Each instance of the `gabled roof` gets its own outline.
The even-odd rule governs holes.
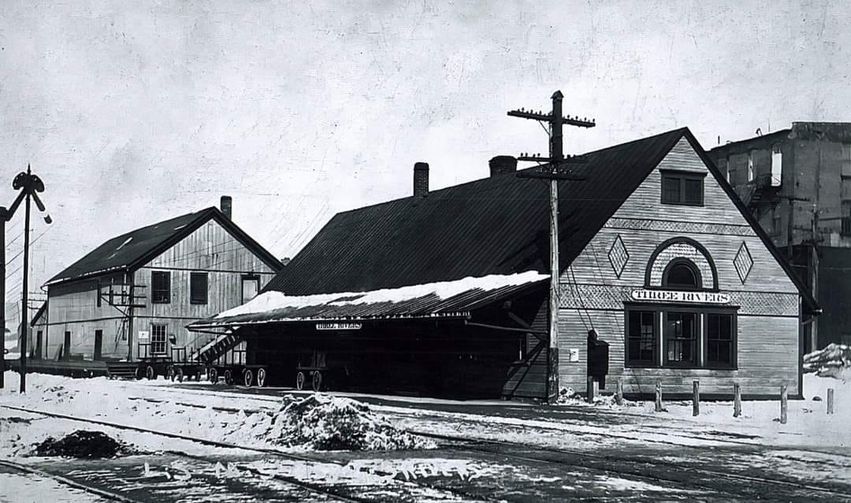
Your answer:
[[[120,270],[132,270],[148,262],[211,220],[215,220],[242,243],[256,254],[275,271],[281,270],[282,265],[275,257],[244,232],[218,209],[213,206],[199,211],[183,215],[140,228],[108,240],[49,280],[46,284],[54,284],[98,275]]]
[[[412,196],[337,214],[264,289],[285,292],[288,296],[372,290],[453,280],[469,276],[506,275],[531,270],[546,273],[548,268],[548,211],[549,183],[542,180],[502,175],[430,192],[424,197]],[[686,138],[792,280],[813,309],[817,306],[809,293],[735,194],[689,130],[683,128],[584,154],[585,162],[574,170],[584,181],[559,181],[559,252],[562,271],[573,261],[608,220],[682,138]]]

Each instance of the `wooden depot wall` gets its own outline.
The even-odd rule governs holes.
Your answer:
[[[200,346],[207,342],[207,336],[191,333],[184,328],[188,323],[240,305],[242,301],[242,277],[247,276],[258,276],[261,289],[276,272],[214,220],[210,220],[174,246],[126,277],[122,274],[75,281],[48,287],[47,333],[42,357],[54,359],[64,342],[64,334],[67,330],[71,335],[70,353],[78,358],[89,359],[93,358],[95,330],[103,330],[102,356],[110,358],[126,358],[130,344],[128,318],[104,299],[97,305],[99,280],[101,291],[107,292],[109,282],[141,285],[134,290],[142,307],[133,309],[133,355],[136,356],[139,331],[151,332],[151,325],[155,323],[167,325],[166,334],[175,336],[177,346]],[[169,303],[155,304],[151,302],[151,271],[167,271],[171,273],[171,298]],[[190,272],[208,272],[208,304],[191,304],[189,293]],[[32,332],[36,338],[37,326]]]
[[[787,383],[790,394],[799,395],[799,295],[794,285],[686,140],[682,139],[612,217],[560,278],[559,344],[561,385],[584,391],[587,375],[587,334],[592,327],[610,347],[607,389],[613,389],[618,378],[624,377],[624,393],[652,393],[657,380],[661,380],[667,393],[690,393],[693,379],[699,379],[702,393],[731,394],[734,381],[741,383],[743,395],[778,395],[781,383]],[[644,288],[648,263],[657,247],[667,240],[679,237],[691,238],[703,246],[715,263],[719,291],[730,295],[730,306],[737,306],[737,370],[624,368],[625,322],[624,302],[635,302],[631,291]],[[704,173],[704,206],[661,204],[661,170],[676,170]],[[660,254],[651,270],[651,280],[658,287],[663,267],[670,259],[680,255],[690,256],[701,270],[704,282],[708,282],[706,259],[692,247],[681,244]],[[744,243],[753,259],[752,267],[743,284],[733,261]],[[618,276],[608,254],[619,237],[629,258]],[[577,355],[576,361],[570,361],[571,350]]]

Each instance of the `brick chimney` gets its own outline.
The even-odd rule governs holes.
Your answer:
[[[426,196],[429,191],[429,167],[428,163],[422,162],[417,162],[414,166],[413,195],[416,196]]]
[[[232,219],[232,196],[221,196],[220,203],[220,209],[222,212],[229,220]]]
[[[506,155],[494,156],[489,162],[490,172],[490,177],[493,177],[506,174],[515,173],[517,168],[517,160],[515,157]]]

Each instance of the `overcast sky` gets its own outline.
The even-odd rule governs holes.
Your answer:
[[[567,129],[566,151],[577,153],[688,125],[705,146],[786,127],[794,120],[851,120],[851,30],[847,29],[851,5],[843,2],[741,1],[551,2],[272,2],[231,0],[218,2],[43,2],[3,0],[0,7],[0,204],[10,205],[15,195],[10,180],[30,162],[47,186],[43,198],[55,222],[49,226],[34,218],[33,279],[36,286],[110,237],[153,222],[218,204],[220,194],[234,196],[234,221],[279,257],[292,256],[337,212],[410,194],[413,162],[429,161],[433,189],[487,176],[487,160],[494,155],[547,151],[546,135],[535,123],[506,117],[509,108],[549,109],[549,96],[558,88],[565,94],[565,113],[597,118],[597,129]],[[7,228],[7,258],[20,252],[22,219],[19,214]],[[20,293],[20,256],[8,264],[10,298]]]

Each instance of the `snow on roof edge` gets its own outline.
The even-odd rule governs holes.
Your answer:
[[[300,308],[321,305],[344,305],[371,304],[385,302],[401,302],[430,295],[435,295],[443,300],[471,290],[491,291],[506,287],[528,284],[547,279],[551,276],[533,270],[509,275],[491,275],[477,278],[468,277],[457,280],[430,283],[362,292],[343,292],[327,294],[318,294],[303,296],[290,296],[278,291],[266,291],[245,304],[222,312],[214,316],[210,321],[250,314],[258,314],[286,308]]]

